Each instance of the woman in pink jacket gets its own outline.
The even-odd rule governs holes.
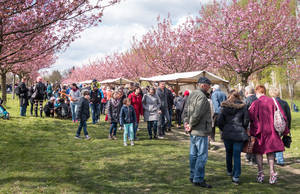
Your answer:
[[[276,110],[276,106],[272,98],[266,96],[266,89],[263,85],[256,86],[256,95],[258,99],[252,103],[249,109],[250,123],[251,121],[250,130],[250,135],[256,137],[256,142],[254,145],[253,151],[256,156],[257,161],[258,165],[258,171],[257,182],[262,183],[264,179],[263,164],[263,154],[266,154],[270,168],[270,176],[269,183],[272,184],[276,183],[277,178],[277,174],[274,168],[274,152],[284,151],[284,145],[279,134],[275,129],[274,124],[274,114]],[[279,104],[279,108],[285,120],[286,120],[285,115],[282,109]],[[287,135],[289,132],[288,126],[283,133],[283,135]]]

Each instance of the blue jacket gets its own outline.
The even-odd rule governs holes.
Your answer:
[[[134,123],[136,123],[137,122],[136,115],[135,111],[132,105],[131,104],[128,108],[126,105],[123,105],[121,109],[120,116],[120,124],[121,126],[125,124]]]
[[[216,114],[220,114],[221,108],[221,103],[226,100],[227,100],[226,94],[219,89],[217,90],[216,90],[213,92],[211,97],[213,105],[215,115]]]

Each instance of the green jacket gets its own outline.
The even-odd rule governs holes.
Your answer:
[[[197,136],[209,136],[211,133],[212,128],[211,111],[210,104],[205,94],[200,90],[196,90],[192,92],[188,98],[187,103],[185,107],[184,121],[190,125],[192,131],[191,134]]]

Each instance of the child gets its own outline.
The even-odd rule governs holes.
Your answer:
[[[89,105],[90,94],[88,91],[84,91],[83,95],[84,96],[80,98],[77,109],[77,113],[76,114],[77,120],[80,120],[80,122],[75,138],[79,139],[81,138],[80,135],[82,128],[83,128],[86,139],[90,139],[89,135],[88,137],[87,126],[86,121],[88,120],[90,116]]]
[[[134,109],[132,105],[131,107],[131,102],[129,98],[125,98],[123,101],[123,107],[121,108],[120,117],[120,125],[123,126],[124,124],[124,146],[127,146],[127,141],[128,131],[130,134],[131,146],[135,145],[134,144],[134,134],[133,127],[136,122],[137,122],[135,110]]]
[[[120,114],[120,110],[122,105],[119,98],[118,99],[118,94],[119,93],[115,92],[112,94],[112,98],[108,101],[107,107],[108,119],[111,124],[109,134],[109,139],[114,140],[118,139],[116,138],[117,126],[119,122]]]

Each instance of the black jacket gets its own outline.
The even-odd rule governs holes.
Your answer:
[[[89,106],[89,102],[86,98],[82,97],[81,97],[78,104],[77,111],[76,115],[78,120],[85,121],[87,121],[89,119],[90,115]]]
[[[91,102],[94,104],[100,104],[102,99],[102,98],[101,94],[99,90],[94,91],[93,89],[90,93],[90,98],[91,96],[90,101]]]
[[[36,100],[44,100],[46,92],[46,87],[44,83],[40,82],[39,82],[34,86],[33,91],[32,98]]]
[[[167,100],[168,108],[171,109],[173,107],[174,103],[174,96],[171,90],[167,89]]]
[[[48,101],[44,107],[44,112],[46,113],[50,113],[51,110],[54,110],[54,103],[53,103],[50,101]]]
[[[285,113],[285,115],[287,119],[288,128],[291,129],[291,113],[289,105],[286,101],[283,100],[278,97],[276,99]]]
[[[19,86],[16,89],[16,94],[19,96],[20,106],[27,106],[28,104],[28,96],[29,90],[26,86],[24,82],[21,82]]]
[[[246,130],[248,126],[249,122],[249,118],[247,106],[241,102],[237,102],[233,103],[228,101],[228,100],[221,103],[221,112],[218,117],[218,125],[222,132],[222,136],[224,140],[240,141],[244,141],[248,139],[248,136]]]

